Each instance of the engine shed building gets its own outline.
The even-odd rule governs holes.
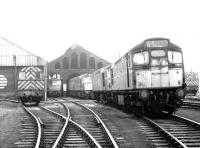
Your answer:
[[[0,98],[12,97],[16,97],[18,90],[20,89],[24,90],[25,89],[36,89],[33,87],[40,87],[40,89],[44,90],[44,94],[46,99],[46,84],[41,84],[43,85],[34,83],[34,78],[36,77],[35,72],[39,69],[35,67],[42,67],[42,70],[39,71],[44,74],[42,75],[45,77],[47,70],[46,68],[47,62],[38,56],[35,55],[24,49],[13,43],[9,41],[4,38],[0,37]],[[20,74],[19,76],[20,71],[24,73],[26,78],[30,78],[32,80],[27,83],[23,82],[22,84],[19,84]]]
[[[111,63],[101,58],[87,50],[82,47],[78,45],[74,45],[69,48],[69,49],[68,48],[64,54],[57,58],[47,64],[48,65],[47,67],[48,75],[54,74],[57,73],[60,75],[63,80],[63,88],[61,88],[65,91],[67,91],[69,78],[70,79],[74,77],[82,74],[95,72],[95,70],[103,67]]]

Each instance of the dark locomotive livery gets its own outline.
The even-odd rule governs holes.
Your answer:
[[[138,114],[158,114],[163,111],[167,111],[170,115],[177,110],[181,106],[183,97],[185,96],[185,85],[184,70],[183,57],[181,48],[174,44],[169,39],[163,38],[152,38],[144,41],[140,44],[134,47],[117,61],[113,64],[100,69],[96,71],[92,74],[92,93],[93,99],[101,100],[110,104],[120,106],[126,109],[134,112]],[[72,86],[69,91],[73,90]]]
[[[26,105],[38,105],[40,101],[44,98],[45,92],[45,84],[44,71],[44,67],[34,66],[30,66],[32,67],[24,67],[20,70],[18,80],[18,92],[17,90],[18,99],[21,100],[22,103]]]
[[[47,96],[50,97],[60,97],[62,94],[62,86],[61,88],[62,84],[62,81],[60,75],[56,73],[52,74],[54,73],[51,73],[48,80],[47,81],[47,85],[48,83],[47,88]]]

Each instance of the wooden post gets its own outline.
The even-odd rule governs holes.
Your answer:
[[[45,95],[44,101],[48,100],[47,99],[47,76],[48,78],[47,71],[47,65],[48,64],[44,65],[44,85],[45,83],[44,90],[44,97]]]
[[[17,80],[18,77],[17,72],[17,68],[16,59],[16,55],[13,55],[13,59],[14,71],[14,80],[15,92],[15,96],[17,92],[18,91]]]

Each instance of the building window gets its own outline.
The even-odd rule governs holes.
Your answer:
[[[59,62],[56,62],[55,65],[55,69],[60,69],[60,67],[61,67]]]
[[[66,57],[64,57],[62,61],[63,63],[63,69],[69,69],[69,59]]]
[[[103,67],[103,66],[102,62],[99,62],[97,66],[98,69]]]
[[[82,69],[86,69],[87,67],[87,57],[86,53],[81,53],[80,56],[80,68]]]
[[[94,57],[90,57],[89,60],[89,69],[95,69],[95,61]]]
[[[77,69],[78,67],[78,57],[77,52],[76,54],[75,52],[71,54],[71,69]]]

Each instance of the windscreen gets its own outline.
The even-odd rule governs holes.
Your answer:
[[[182,53],[181,52],[173,51],[168,51],[168,59],[170,64],[182,64]]]
[[[133,55],[133,61],[134,65],[142,65],[150,63],[149,62],[149,55],[147,51],[143,52],[137,53]]]

